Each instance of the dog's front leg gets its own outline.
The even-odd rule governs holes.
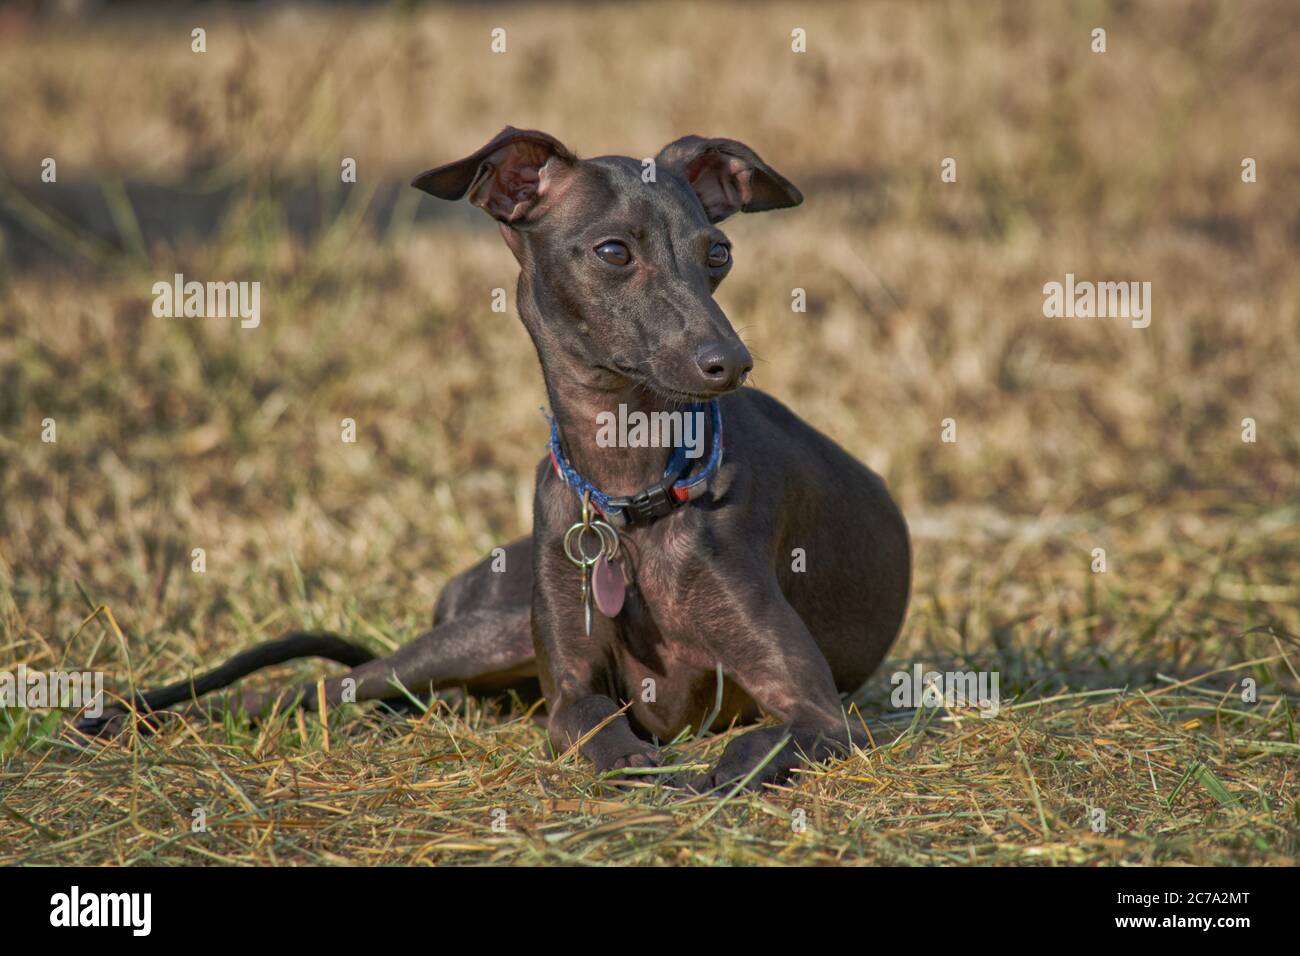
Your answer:
[[[579,751],[601,772],[658,766],[661,758],[657,748],[636,736],[625,715],[618,713],[620,706],[610,697],[598,694],[589,694],[562,705],[548,724],[553,745],[558,750],[568,749],[597,727],[602,727],[579,747]]]
[[[830,667],[802,619],[783,597],[775,582],[761,589],[736,583],[764,580],[761,570],[749,573],[714,577],[710,582],[699,581],[700,591],[694,599],[707,599],[714,613],[709,622],[709,632],[700,636],[716,655],[728,677],[737,682],[765,713],[781,720],[781,726],[758,729],[742,735],[727,745],[715,769],[690,781],[690,787],[699,791],[745,780],[748,789],[758,789],[766,782],[784,782],[803,759],[818,761],[849,752],[851,744],[862,743],[848,726]]]
[[[562,564],[539,554],[532,606],[532,626],[539,673],[548,710],[548,727],[553,749],[559,754],[577,744],[582,755],[592,762],[597,772],[659,766],[660,756],[657,748],[637,736],[612,693],[616,683],[608,672],[609,655],[603,648],[611,622],[598,617],[591,635],[584,634],[583,611],[571,564],[561,557]]]

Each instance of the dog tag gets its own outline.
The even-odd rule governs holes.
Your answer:
[[[626,592],[626,585],[619,562],[608,560],[603,553],[595,563],[592,574],[592,590],[597,608],[606,617],[613,618],[618,615],[624,604]]]

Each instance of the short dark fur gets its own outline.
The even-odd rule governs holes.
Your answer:
[[[584,635],[579,573],[562,552],[562,535],[579,517],[579,500],[544,461],[538,465],[532,536],[509,544],[500,574],[487,559],[451,581],[435,606],[433,628],[389,657],[365,661],[351,670],[359,700],[397,697],[392,678],[415,692],[460,687],[479,694],[541,688],[554,747],[565,749],[632,702],[580,748],[600,772],[658,764],[656,744],[704,721],[715,708],[717,665],[725,677],[715,728],[769,714],[782,723],[740,736],[727,747],[716,769],[689,783],[700,789],[747,776],[787,734],[790,739],[749,785],[784,779],[800,759],[842,754],[860,733],[843,711],[839,694],[854,691],[877,667],[902,626],[911,582],[907,528],[881,479],[774,399],[742,384],[752,360],[712,295],[730,267],[709,259],[728,240],[715,224],[735,212],[793,207],[803,200],[797,189],[742,143],[686,136],[658,154],[654,183],[642,180],[642,162],[624,156],[580,160],[548,134],[508,128],[476,154],[419,176],[413,184],[443,199],[469,198],[495,218],[521,269],[517,297],[522,320],[535,345],[568,458],[583,475],[610,495],[633,494],[660,478],[666,457],[662,448],[601,448],[596,441],[597,413],[618,408],[654,412],[717,396],[721,404],[726,453],[706,495],[644,527],[626,530],[623,541],[634,576],[623,612],[614,620],[595,615],[591,636]],[[145,696],[147,710],[180,703],[218,685],[208,676]],[[333,638],[297,635],[299,651],[341,659]],[[632,263],[610,264],[592,251],[611,239],[627,247]],[[238,694],[238,704],[257,714],[284,692]],[[225,684],[260,666],[256,657],[219,672]],[[80,725],[89,733],[121,725],[118,713]],[[314,708],[317,694],[305,685],[287,699]],[[326,699],[341,700],[343,677],[325,682]],[[806,572],[792,571],[792,550],[806,554]],[[643,701],[644,680],[654,680],[654,701]]]

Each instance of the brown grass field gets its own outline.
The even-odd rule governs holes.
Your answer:
[[[884,669],[855,699],[877,745],[760,794],[686,799],[651,784],[616,790],[572,754],[553,761],[541,730],[507,700],[436,705],[421,717],[352,708],[270,722],[175,725],[159,736],[79,749],[44,711],[0,710],[0,864],[1204,864],[1291,865],[1300,851],[1300,426],[1300,7],[1291,2],[1159,2],[660,5],[246,8],[180,16],[145,8],[88,19],[0,19],[0,669],[101,669],[115,692],[177,679],[290,628],[330,628],[387,651],[416,635],[446,579],[530,526],[532,472],[546,441],[541,374],[512,307],[516,265],[487,218],[404,187],[415,172],[473,151],[505,124],[547,129],[582,154],[649,154],[686,132],[744,139],[804,190],[802,208],[728,221],[738,264],[717,297],[758,358],[755,381],[885,476],[909,520],[917,553],[910,618]],[[261,327],[241,331],[236,320],[153,318],[151,285],[173,275],[262,281]],[[887,675],[915,664],[1001,673],[1002,712],[892,709]],[[1152,321],[1044,318],[1042,286],[1065,277],[1152,282]],[[684,763],[715,759],[731,734],[681,740],[669,750]],[[251,679],[320,674],[317,661]],[[491,312],[495,287],[510,289],[511,314]],[[339,183],[342,157],[357,159],[359,182]],[[508,29],[507,53],[488,50],[494,26]],[[1093,27],[1108,29],[1108,52],[1089,51]],[[208,53],[190,52],[192,27],[206,28]],[[942,158],[958,159],[958,182],[940,182]],[[790,52],[792,28],[807,29],[808,53]],[[42,158],[57,159],[58,183],[40,182]],[[340,419],[356,419],[358,442],[340,442]],[[794,287],[807,289],[808,313],[790,311]],[[1244,157],[1257,160],[1258,182],[1242,183]],[[206,573],[190,571],[194,547],[207,550]],[[45,418],[57,421],[57,443],[40,440]],[[1106,573],[1091,570],[1093,548],[1106,549]]]

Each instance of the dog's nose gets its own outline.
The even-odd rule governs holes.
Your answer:
[[[711,388],[722,390],[732,389],[742,384],[752,368],[752,358],[743,344],[732,345],[716,344],[705,347],[697,354],[697,364],[705,380]]]

